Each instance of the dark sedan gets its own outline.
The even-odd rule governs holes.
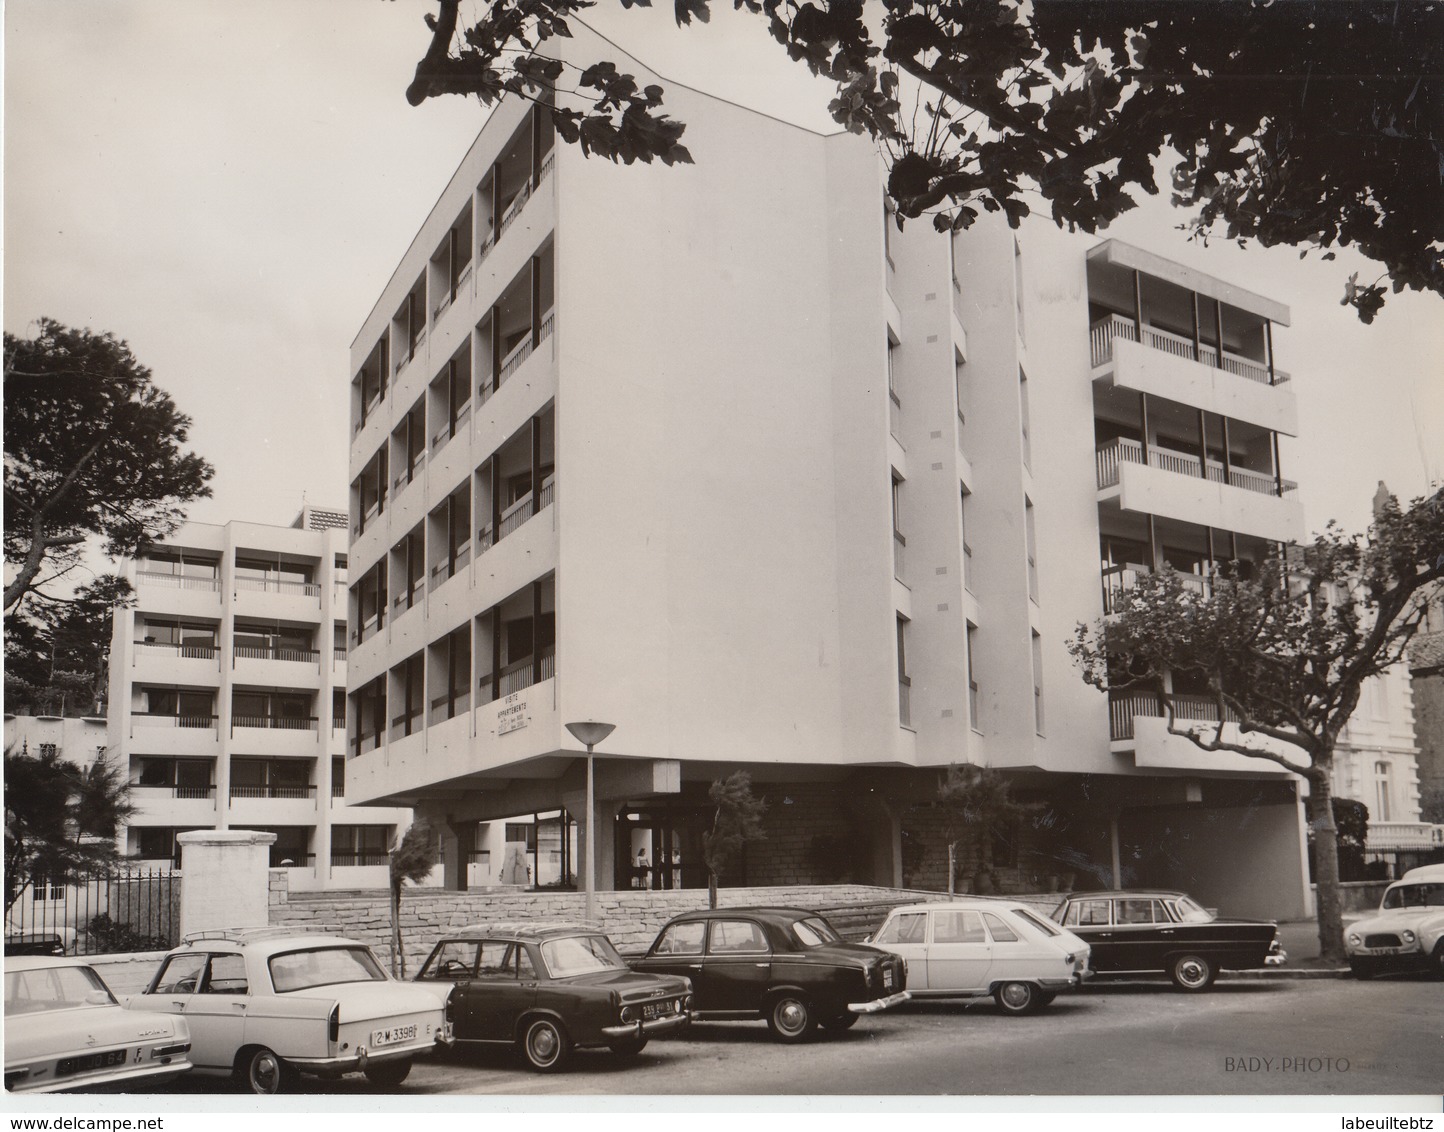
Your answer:
[[[1282,964],[1287,958],[1277,938],[1277,926],[1273,922],[1219,918],[1183,893],[1159,890],[1070,893],[1052,914],[1052,918],[1091,945],[1090,968],[1097,973],[1165,972],[1179,989],[1192,992],[1206,990],[1212,985],[1220,969],[1244,970]]]
[[[693,986],[693,1017],[710,1020],[766,1020],[775,1038],[791,1043],[808,1037],[816,1024],[835,1031],[851,1026],[860,1014],[881,1011],[907,1000],[905,963],[897,957],[872,946],[844,942],[824,918],[812,912],[796,908],[750,908],[705,909],[677,916],[664,927],[647,953],[632,964],[635,970],[689,977]]]
[[[607,937],[595,928],[573,924],[491,924],[464,928],[440,940],[415,979],[421,984],[450,990],[450,1009],[456,1042],[513,1044],[532,1068],[544,1072],[562,1069],[574,1047],[606,1046],[621,1057],[638,1054],[650,1038],[686,1025],[691,987],[686,979],[635,973],[628,968]]]

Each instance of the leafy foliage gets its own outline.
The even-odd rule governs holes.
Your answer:
[[[144,934],[128,924],[112,919],[108,913],[101,913],[91,918],[86,927],[87,939],[87,954],[113,954],[130,952],[163,951],[169,949],[171,941],[164,936]]]
[[[439,843],[436,833],[424,819],[417,819],[409,826],[389,856],[392,932],[392,974],[403,980],[406,976],[405,956],[400,923],[400,905],[403,886],[407,881],[416,884],[427,878],[437,863]]]
[[[738,770],[724,779],[714,780],[709,789],[709,797],[716,808],[712,829],[703,833],[703,859],[709,871],[709,907],[716,907],[718,880],[730,862],[748,841],[766,839],[761,820],[767,809],[766,801],[753,795],[749,773]]]
[[[1402,509],[1392,496],[1378,503],[1368,539],[1345,535],[1333,524],[1310,544],[1290,548],[1286,557],[1260,563],[1250,577],[1241,576],[1236,564],[1215,580],[1208,595],[1189,588],[1170,570],[1142,576],[1109,622],[1079,627],[1069,648],[1086,682],[1102,690],[1147,692],[1161,704],[1169,730],[1207,751],[1229,752],[1274,762],[1300,774],[1310,784],[1309,813],[1317,844],[1320,937],[1325,957],[1339,957],[1342,937],[1331,776],[1337,738],[1357,707],[1363,683],[1399,663],[1444,583],[1444,491]],[[1211,704],[1214,722],[1180,719],[1178,685]]]
[[[877,140],[890,165],[888,188],[901,222],[930,214],[939,229],[967,228],[983,210],[1003,213],[1015,227],[1040,197],[1057,223],[1093,232],[1135,205],[1137,193],[1156,194],[1155,163],[1169,163],[1173,202],[1196,211],[1188,226],[1195,236],[1327,250],[1352,244],[1383,266],[1394,287],[1444,291],[1444,236],[1441,80],[1444,70],[1444,10],[1437,1],[1316,0],[883,0],[876,37],[862,0],[733,0],[733,7],[759,18],[790,59],[836,85],[828,109],[837,124]],[[440,93],[475,95],[488,105],[508,93],[545,101],[561,137],[612,161],[692,161],[680,139],[685,126],[664,114],[660,87],[644,89],[605,60],[581,69],[574,89],[563,89],[568,70],[545,41],[572,35],[567,19],[595,5],[595,0],[494,0],[477,22],[458,32],[458,0],[439,0],[439,18],[427,17],[433,36],[406,96],[414,105]],[[1367,323],[1384,302],[1384,286],[1350,279],[1343,301]],[[678,25],[707,21],[711,0],[674,0]],[[566,95],[593,101],[586,109],[567,108]],[[650,7],[650,0],[621,0],[622,8]]]
[[[104,757],[85,769],[61,758],[57,750],[45,750],[33,757],[23,745],[19,753],[7,749],[4,756],[5,846],[5,895],[7,912],[28,888],[38,882],[60,883],[116,863],[121,858],[114,839],[134,812],[127,774]]]
[[[96,714],[106,694],[109,652],[115,608],[133,604],[132,588],[126,579],[108,574],[78,588],[70,599],[43,595],[43,600],[5,616],[5,695],[11,711],[36,714]]]
[[[174,529],[183,517],[182,504],[210,495],[211,466],[199,456],[181,450],[191,422],[151,380],[151,371],[137,362],[126,343],[109,334],[70,329],[53,320],[41,319],[34,339],[4,334],[4,556],[14,575],[5,587],[4,608],[8,611],[48,580],[38,576],[47,563],[56,577],[77,565],[81,546],[92,536],[102,537],[108,555],[126,554]]]
[[[1020,819],[1042,808],[1035,804],[1015,802],[1010,796],[1010,783],[995,769],[955,763],[950,765],[938,788],[938,802],[943,818],[943,831],[949,854],[948,894],[955,892],[958,857],[960,848],[977,863],[979,884],[992,886],[993,845],[996,838],[1014,835]]]

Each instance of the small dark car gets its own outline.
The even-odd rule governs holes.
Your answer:
[[[1195,992],[1209,989],[1221,969],[1243,970],[1283,964],[1287,957],[1278,940],[1276,924],[1262,920],[1220,919],[1179,891],[1151,890],[1070,893],[1052,914],[1052,918],[1089,944],[1091,949],[1090,966],[1095,973],[1164,972],[1180,990]]]
[[[66,940],[61,934],[53,932],[33,932],[5,936],[3,948],[5,956],[65,956],[70,948]]]
[[[816,1024],[831,1030],[846,1030],[861,1014],[878,1012],[908,1000],[904,960],[869,945],[844,942],[823,917],[809,911],[792,908],[741,907],[695,911],[675,917],[662,930],[647,953],[631,965],[638,971],[687,976],[694,987],[693,1016],[701,1020],[766,1020],[775,1038],[789,1043],[806,1039]]]
[[[448,990],[456,1042],[513,1044],[532,1069],[546,1073],[563,1068],[574,1048],[606,1046],[619,1056],[635,1056],[651,1037],[676,1030],[687,1023],[691,986],[688,980],[631,972],[605,934],[584,924],[478,924],[447,935],[435,947],[415,979],[420,984]]]

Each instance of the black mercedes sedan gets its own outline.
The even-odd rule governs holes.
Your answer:
[[[1090,966],[1095,973],[1163,972],[1183,991],[1197,992],[1210,988],[1220,969],[1244,970],[1282,964],[1287,957],[1278,940],[1275,922],[1219,918],[1181,892],[1160,890],[1076,892],[1068,895],[1052,914],[1052,919],[1088,943],[1091,949]]]
[[[631,963],[635,970],[688,977],[693,985],[692,1014],[699,1020],[766,1020],[775,1038],[790,1043],[807,1039],[817,1025],[832,1031],[849,1028],[861,1014],[880,1012],[907,1000],[905,963],[898,957],[868,945],[845,942],[824,918],[807,910],[779,907],[743,907],[702,910],[681,914],[667,923],[645,955]]]

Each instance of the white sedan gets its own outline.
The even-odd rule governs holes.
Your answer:
[[[40,1093],[142,1082],[147,1088],[169,1080],[189,1069],[190,1034],[184,1018],[135,1014],[122,1008],[98,974],[81,959],[45,956],[7,958],[4,963],[5,1083],[6,1091]]]
[[[894,908],[871,943],[907,961],[907,988],[914,999],[993,997],[1003,1013],[1024,1015],[1052,1001],[1059,992],[1078,986],[1089,976],[1089,946],[1076,936],[1019,902],[975,899],[912,905]]]

